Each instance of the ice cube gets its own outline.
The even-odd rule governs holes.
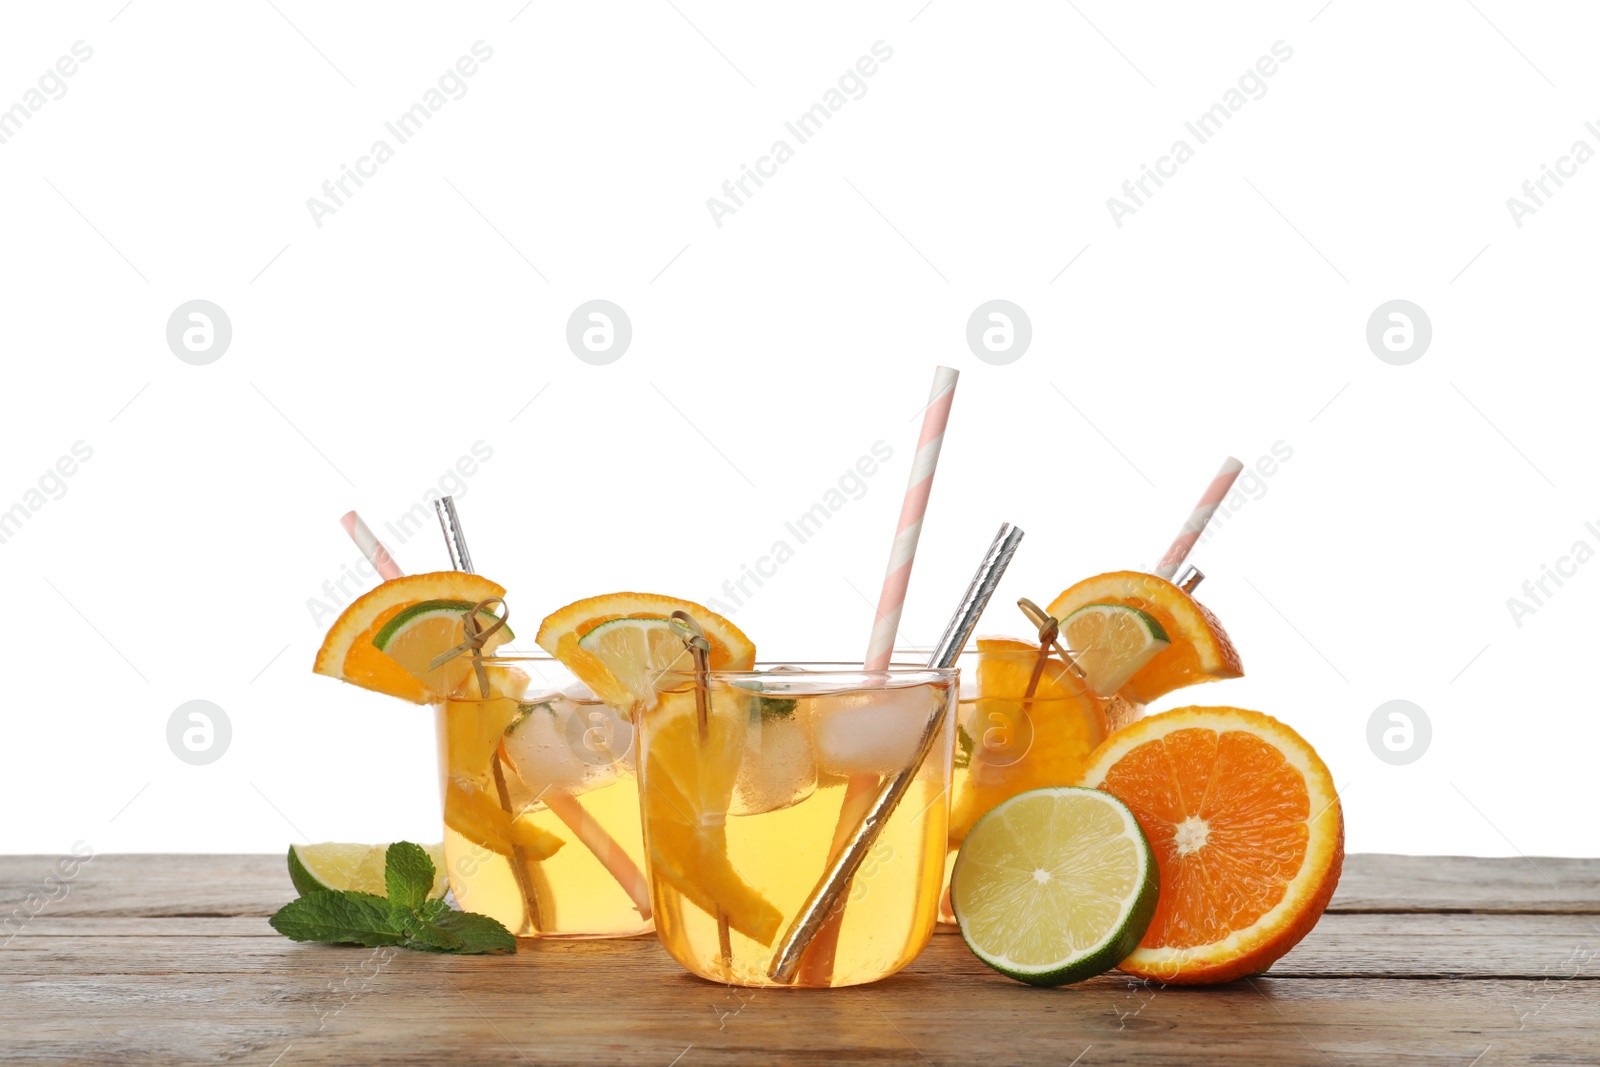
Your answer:
[[[751,815],[792,806],[810,796],[816,788],[816,763],[810,731],[802,717],[804,705],[797,701],[765,696],[751,696],[751,719],[729,813],[733,815]]]
[[[591,778],[597,777],[606,782],[619,773],[634,773],[634,726],[623,713],[590,696],[584,700],[570,700],[558,702],[567,705],[563,726],[568,743],[577,758],[590,767]]]
[[[925,686],[904,686],[860,691],[814,700],[814,736],[819,771],[830,775],[891,774],[908,765],[914,757],[922,735],[944,692]]]
[[[526,714],[504,739],[505,752],[523,783],[537,796],[551,790],[567,793],[576,793],[599,787],[631,768],[632,725],[602,704],[578,703],[561,696],[526,707]]]

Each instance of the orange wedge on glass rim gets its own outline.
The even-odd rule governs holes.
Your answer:
[[[741,876],[728,857],[725,825],[744,748],[746,720],[742,715],[712,714],[704,738],[700,737],[693,687],[672,686],[658,694],[656,684],[663,672],[693,670],[693,660],[680,634],[668,621],[674,611],[685,611],[698,622],[711,646],[708,661],[710,670],[749,670],[755,663],[755,646],[733,623],[697,603],[665,596],[624,592],[588,598],[563,607],[545,619],[535,640],[608,704],[630,712],[636,704],[651,710],[651,727],[641,734],[641,800],[645,841],[653,873],[706,913],[726,918],[730,929],[770,946],[782,919],[781,913]]]
[[[483,599],[505,595],[502,586],[478,575],[454,571],[410,575],[388,580],[352,602],[333,623],[316,655],[313,671],[416,704],[436,703],[443,695],[399,661],[373,645],[380,632],[401,614],[427,602],[454,602],[462,613]],[[429,643],[440,646],[427,655],[429,659],[460,641],[461,624],[458,617],[451,633],[428,634]],[[457,670],[469,669],[464,661]],[[413,650],[419,655],[428,650]]]
[[[1240,677],[1244,674],[1241,658],[1217,617],[1172,582],[1147,573],[1118,570],[1086,579],[1064,591],[1047,607],[1050,614],[1064,622],[1077,610],[1094,604],[1114,604],[1137,609],[1156,619],[1170,642],[1119,688],[1120,695],[1144,705],[1178,688],[1214,680]]]
[[[673,611],[685,611],[700,624],[710,644],[709,667],[713,670],[749,670],[755,663],[755,646],[732,622],[701,605],[682,599],[646,593],[622,592],[587,598],[565,606],[545,618],[536,637],[536,644],[561,662],[605,703],[625,711],[637,700],[649,706],[655,702],[654,683],[663,672],[691,670],[694,664],[681,637],[668,621]]]
[[[1146,717],[1111,735],[1093,755],[1079,785],[1111,793],[1130,808],[1154,851],[1161,879],[1156,912],[1139,946],[1118,968],[1127,973],[1169,984],[1216,984],[1261,972],[1292,949],[1316,924],[1337,886],[1344,853],[1342,811],[1331,774],[1309,744],[1288,726],[1265,714],[1235,708],[1189,706]]]

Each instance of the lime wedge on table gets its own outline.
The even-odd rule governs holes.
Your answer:
[[[1092,604],[1072,612],[1061,623],[1061,633],[1079,666],[1083,669],[1086,683],[1097,695],[1108,697],[1118,692],[1133,676],[1170,643],[1167,633],[1155,617],[1139,609],[1119,604]]]
[[[465,653],[432,670],[430,665],[434,658],[461,643],[464,637],[463,619],[475,604],[464,600],[437,599],[424,601],[408,606],[382,627],[372,639],[372,645],[417,677],[436,698],[454,693],[472,671],[472,657]],[[514,637],[509,626],[503,626],[485,642],[484,651],[487,655]],[[498,616],[485,609],[479,613],[479,623],[485,630],[498,621]]]
[[[385,875],[387,844],[327,843],[291,845],[288,852],[288,870],[295,888],[301,895],[319,890],[358,891],[383,896],[387,894]],[[435,883],[429,894],[430,899],[442,898],[448,888],[442,844],[421,845],[435,865]]]
[[[1088,979],[1117,965],[1137,948],[1155,913],[1160,879],[1152,851],[1130,809],[1106,792],[1073,787],[1052,787],[1022,793],[998,805],[973,826],[960,849],[951,877],[951,904],[966,944],[980,960],[1009,977],[1034,985],[1059,985]]]

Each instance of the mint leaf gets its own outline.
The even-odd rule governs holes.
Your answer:
[[[447,910],[435,921],[423,920],[419,914],[405,924],[406,947],[422,951],[458,954],[477,954],[516,951],[516,941],[507,929],[496,920],[479,914]]]
[[[386,852],[386,864],[385,877],[388,899],[392,904],[414,911],[422,906],[433,887],[436,870],[431,859],[419,845],[402,841],[390,845]]]
[[[793,716],[798,702],[793,699],[759,696],[758,703],[761,720],[777,718],[788,718]]]
[[[279,909],[268,921],[274,929],[292,940],[349,943],[372,947],[404,944],[406,939],[396,910],[387,899],[372,894],[326,890],[316,890]]]
[[[387,848],[385,876],[388,897],[352,891],[313,889],[277,911],[268,921],[275,930],[292,940],[357,944],[369,947],[398,946],[429,952],[473,954],[516,951],[516,940],[506,928],[488,916],[454,911],[444,901],[427,899],[435,880],[435,865],[424,849],[410,842],[398,842]],[[291,850],[291,874],[297,864]]]
[[[463,952],[463,943],[461,938],[449,930],[434,923],[418,923],[408,931],[407,948],[420,951],[455,954]]]
[[[973,737],[968,732],[963,725],[957,724],[957,734],[958,752],[953,759],[953,767],[958,768],[965,768],[969,766],[975,745]]]
[[[417,911],[418,918],[425,922],[435,922],[451,912],[451,908],[443,899],[427,900]]]
[[[493,918],[477,913],[452,911],[432,925],[432,929],[455,935],[460,945],[452,951],[464,954],[475,954],[507,952],[514,953],[517,949],[516,939],[503,925]]]

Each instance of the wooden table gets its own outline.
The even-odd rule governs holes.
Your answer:
[[[224,1063],[271,1065],[374,1063],[642,1064],[663,1067],[736,1062],[818,1064],[861,1062],[1024,1064],[1440,1064],[1600,1064],[1600,860],[1350,857],[1334,904],[1312,935],[1266,975],[1207,990],[1145,986],[1112,973],[1068,989],[1038,990],[1009,981],[976,963],[957,936],[941,935],[907,971],[873,986],[833,991],[734,991],[681,972],[652,939],[528,944],[514,956],[468,958],[290,943],[272,932],[264,918],[293,895],[281,856],[97,856],[61,888],[45,879],[56,869],[54,857],[0,856],[0,967],[0,1062],[79,1064]],[[28,919],[30,892],[53,898]]]

